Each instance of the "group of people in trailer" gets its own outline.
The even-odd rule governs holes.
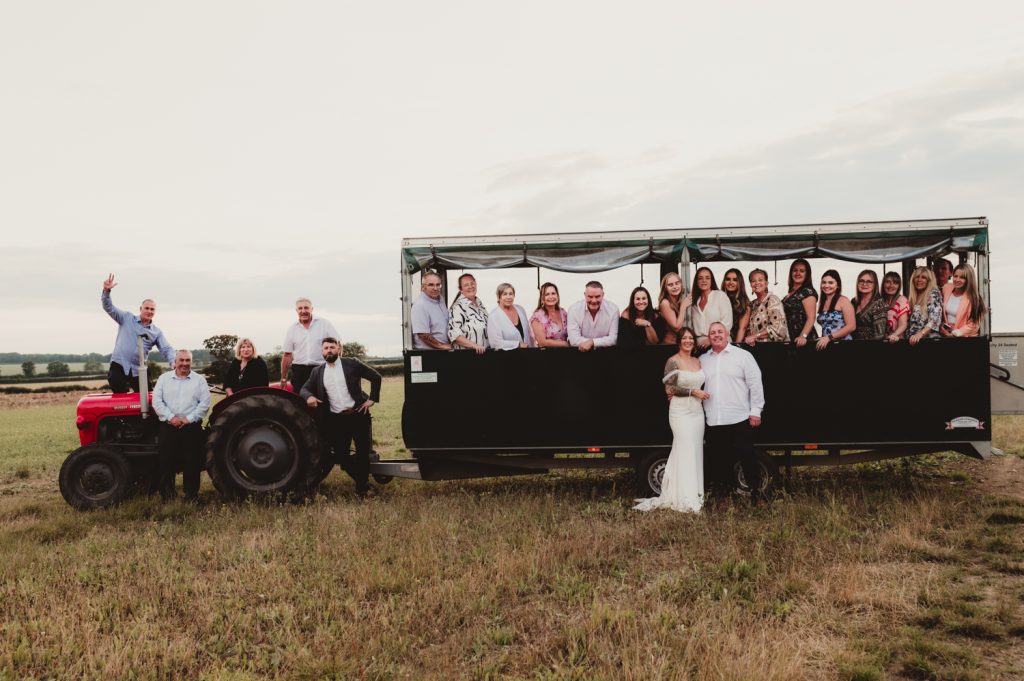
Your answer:
[[[940,257],[932,268],[918,267],[911,273],[907,296],[903,294],[902,275],[889,270],[880,283],[874,269],[864,269],[857,277],[851,295],[844,294],[841,276],[834,268],[823,273],[815,289],[810,264],[802,258],[791,263],[787,291],[781,299],[768,290],[768,272],[756,268],[747,275],[752,295],[748,295],[742,272],[734,267],[725,272],[720,289],[714,274],[708,267],[697,268],[689,294],[684,291],[682,279],[675,272],[664,275],[656,302],[644,286],[634,288],[624,311],[605,298],[602,283],[593,280],[585,285],[584,299],[564,308],[557,285],[548,281],[540,287],[537,304],[531,314],[516,302],[515,287],[505,282],[496,287],[497,305],[489,310],[478,296],[476,278],[468,272],[458,277],[458,292],[450,306],[443,302],[441,276],[429,271],[422,276],[421,294],[413,304],[411,320],[414,349],[469,349],[481,354],[488,349],[505,350],[532,347],[574,347],[586,352],[596,347],[675,344],[684,325],[695,330],[699,352],[710,345],[708,333],[711,323],[722,322],[734,343],[791,342],[800,347],[812,342],[819,351],[832,343],[854,339],[917,343],[926,338],[977,336],[986,310],[973,268],[966,262],[954,267],[950,261]]]
[[[978,336],[986,309],[971,265],[938,258],[932,268],[916,267],[910,276],[907,296],[900,273],[888,271],[880,283],[874,269],[860,271],[851,296],[844,295],[842,278],[834,268],[824,272],[814,288],[810,262],[798,258],[789,269],[787,292],[781,299],[768,290],[768,272],[756,268],[747,275],[752,297],[747,292],[742,272],[734,267],[725,272],[720,289],[710,268],[698,267],[688,294],[678,273],[663,275],[657,302],[643,285],[632,290],[627,308],[621,311],[606,297],[599,281],[587,282],[582,300],[563,308],[557,286],[549,282],[540,286],[538,303],[531,314],[515,302],[515,290],[508,282],[497,287],[497,306],[488,311],[478,297],[475,277],[467,272],[458,278],[458,293],[450,306],[443,301],[441,276],[428,270],[422,277],[422,292],[412,306],[411,326],[414,349],[487,351],[540,347],[573,347],[584,353],[600,347],[669,344],[678,348],[662,372],[674,440],[657,498],[637,500],[636,510],[664,508],[687,512],[701,511],[704,501],[704,447],[715,454],[709,461],[739,462],[756,503],[759,496],[761,477],[754,448],[753,429],[759,427],[765,400],[760,370],[752,355],[737,345],[788,341],[801,348],[811,342],[818,351],[834,343],[857,339],[916,345],[926,338]]]

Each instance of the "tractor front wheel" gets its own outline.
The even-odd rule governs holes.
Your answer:
[[[69,455],[61,467],[59,475],[60,492],[68,504],[79,510],[92,510],[111,506],[125,499],[131,492],[133,481],[131,465],[125,457],[114,448],[100,444],[92,444],[80,448]]]

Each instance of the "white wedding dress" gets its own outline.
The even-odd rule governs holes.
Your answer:
[[[701,400],[693,397],[674,395],[669,404],[669,422],[673,435],[673,442],[662,481],[661,496],[641,500],[634,506],[635,510],[648,511],[659,508],[667,508],[684,512],[697,512],[701,510],[704,496],[703,481],[703,439],[705,424],[705,416]],[[665,376],[664,381],[667,385],[693,389],[700,388],[705,382],[704,371],[673,370]]]

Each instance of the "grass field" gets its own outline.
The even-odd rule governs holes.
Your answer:
[[[540,477],[440,483],[395,480],[370,501],[356,501],[350,481],[336,470],[309,503],[287,505],[221,504],[205,479],[200,507],[141,498],[109,511],[79,514],[64,505],[54,480],[62,459],[78,442],[73,426],[74,400],[0,412],[0,678],[435,679],[1019,679],[1024,665],[1024,503],[1020,499],[1024,419],[996,418],[996,444],[1013,453],[987,462],[944,456],[796,474],[782,499],[754,508],[731,498],[713,499],[702,516],[631,512],[632,480],[627,473],[560,473]],[[383,456],[403,456],[399,428],[401,382],[389,378],[375,418],[375,439]]]

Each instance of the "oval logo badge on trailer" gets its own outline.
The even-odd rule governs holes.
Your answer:
[[[984,429],[984,423],[973,417],[963,416],[953,419],[945,424],[947,430],[962,428]]]

